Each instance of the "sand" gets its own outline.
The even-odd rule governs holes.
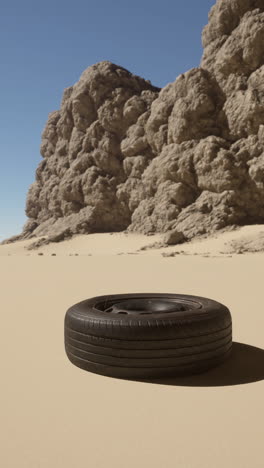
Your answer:
[[[0,246],[1,314],[2,320],[1,387],[1,442],[0,463],[5,468],[152,468],[263,468],[264,368],[264,338],[263,287],[264,253],[230,254],[230,242],[235,240],[244,243],[245,236],[253,242],[260,238],[264,226],[250,226],[241,230],[226,232],[212,238],[172,247],[139,251],[144,245],[159,241],[160,236],[151,237],[120,234],[101,234],[77,237],[66,242],[44,246],[37,251],[28,251],[24,248],[30,241]],[[220,301],[229,307],[233,318],[234,352],[232,358],[225,364],[200,376],[156,382],[139,382],[114,379],[86,372],[72,365],[65,356],[63,336],[64,316],[68,307],[86,298],[103,294],[126,293],[130,292],[165,292],[200,295]],[[172,257],[162,256],[168,252],[185,251]]]

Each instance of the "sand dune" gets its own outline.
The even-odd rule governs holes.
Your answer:
[[[263,253],[238,255],[219,254],[227,243],[247,237],[257,238],[264,227],[251,226],[237,231],[222,233],[213,238],[171,248],[143,250],[136,255],[127,254],[161,238],[116,234],[79,236],[69,241],[42,247],[43,256],[38,256],[38,252],[24,250],[30,241],[0,246],[0,261],[2,328],[1,342],[3,349],[1,356],[2,396],[2,466],[24,468],[71,467],[123,468],[148,467],[221,468],[225,467],[260,468],[263,462],[263,418],[264,414],[263,393],[264,364],[263,337],[264,322],[263,305]],[[215,299],[230,307],[233,319],[235,343],[233,355],[229,362],[216,369],[199,376],[150,383],[113,379],[82,371],[71,364],[65,355],[63,332],[65,311],[74,303],[92,296],[127,292],[169,292],[199,295]],[[191,254],[165,258],[161,252],[181,249]],[[204,258],[204,253],[209,251],[212,257]]]
[[[135,252],[143,246],[153,243],[155,241],[160,241],[162,237],[161,235],[150,236],[132,234],[118,233],[99,233],[101,234],[78,235],[69,240],[56,243],[52,243],[45,245],[33,250],[27,250],[33,242],[38,242],[36,241],[42,238],[36,238],[28,240],[19,241],[12,244],[8,244],[0,245],[0,255],[36,255],[40,253],[48,255],[55,253],[58,255],[105,255],[131,252]]]
[[[152,236],[148,236],[140,234],[124,233],[105,233],[74,236],[72,239],[41,246],[32,250],[27,250],[30,246],[41,238],[20,241],[13,243],[0,245],[0,255],[50,255],[54,254],[59,255],[114,255],[118,254],[163,255],[184,254],[217,256],[251,252],[264,252],[264,225],[252,225],[234,228],[232,227],[218,232],[211,236],[202,236],[198,239],[172,246],[163,246],[163,234],[156,234]]]

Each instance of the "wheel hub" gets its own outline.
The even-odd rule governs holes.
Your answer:
[[[191,309],[199,307],[198,304],[195,304],[188,301],[181,301],[172,299],[154,298],[138,298],[130,299],[115,303],[114,303],[103,311],[115,314],[143,315],[171,313],[176,312],[180,312]]]

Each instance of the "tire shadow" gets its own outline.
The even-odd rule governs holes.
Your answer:
[[[253,383],[259,381],[264,380],[264,350],[260,348],[237,342],[233,342],[232,351],[230,357],[223,363],[216,367],[201,374],[173,377],[165,377],[158,379],[138,379],[138,381],[158,384],[163,385],[179,386],[198,387],[207,387],[230,386]]]

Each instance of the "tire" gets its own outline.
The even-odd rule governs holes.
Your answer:
[[[91,298],[74,305],[67,310],[65,317],[65,349],[70,362],[81,368],[96,373],[114,377],[133,378],[145,378],[201,372],[217,365],[227,359],[232,349],[232,320],[229,308],[213,300],[197,296],[173,294],[149,293],[118,294]]]

